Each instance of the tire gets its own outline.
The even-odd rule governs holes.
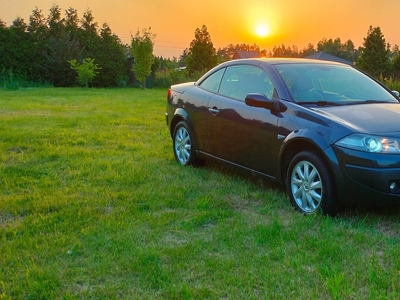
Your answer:
[[[197,166],[201,164],[201,162],[198,158],[196,154],[196,148],[194,144],[192,135],[190,130],[186,122],[182,121],[175,126],[173,134],[173,149],[175,158],[179,164],[184,166],[188,165]]]
[[[311,214],[319,211],[324,214],[331,215],[335,215],[338,210],[338,205],[336,202],[336,195],[333,177],[325,161],[321,159],[318,155],[310,151],[302,151],[295,155],[291,161],[287,170],[286,185],[288,195],[293,206],[299,211],[305,214]]]

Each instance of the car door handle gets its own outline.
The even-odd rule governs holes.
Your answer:
[[[207,109],[209,110],[209,111],[212,115],[216,115],[219,114],[220,110],[215,107]]]

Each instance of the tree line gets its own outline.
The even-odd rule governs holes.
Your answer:
[[[46,82],[56,86],[71,86],[76,85],[76,73],[70,66],[70,60],[84,61],[87,57],[93,59],[101,68],[100,74],[94,78],[93,85],[106,87],[121,85],[128,80],[129,69],[127,58],[126,48],[118,37],[111,30],[106,22],[100,27],[94,20],[92,13],[89,9],[84,12],[83,17],[79,19],[77,10],[73,8],[66,9],[64,17],[58,5],[54,5],[49,9],[49,14],[46,18],[41,10],[37,8],[32,12],[28,24],[20,17],[14,20],[10,28],[0,19],[0,72],[5,76],[11,72],[15,76],[24,77],[25,80],[35,82]]]
[[[320,40],[316,47],[312,44],[301,50],[294,46],[279,45],[269,51],[261,49],[256,45],[238,44],[215,49],[206,26],[195,30],[194,39],[178,58],[154,57],[153,50],[155,37],[150,28],[139,31],[133,36],[130,44],[124,44],[105,22],[100,27],[89,8],[80,19],[76,9],[69,7],[63,14],[59,5],[52,5],[46,17],[38,7],[33,10],[28,23],[18,16],[8,28],[0,18],[0,83],[8,80],[12,77],[26,82],[48,84],[57,87],[76,86],[80,81],[84,86],[109,87],[135,85],[164,87],[177,82],[198,78],[201,74],[221,62],[230,60],[238,50],[256,52],[262,57],[305,57],[316,52],[323,51],[353,62],[357,66],[374,76],[396,77],[400,75],[400,59],[398,46],[390,48],[379,27],[374,28],[370,27],[363,46],[356,49],[351,39],[342,43],[341,38]]]

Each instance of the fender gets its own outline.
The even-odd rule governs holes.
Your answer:
[[[182,108],[177,108],[174,112],[170,125],[170,131],[172,139],[175,126],[181,121],[185,121],[187,125],[189,128],[195,148],[196,149],[198,149],[198,142],[194,128],[193,122],[187,112]]]
[[[287,135],[282,144],[279,154],[278,177],[282,185],[284,185],[284,170],[286,170],[285,165],[289,164],[287,155],[294,156],[291,154],[297,153],[302,150],[308,149],[317,151],[328,164],[335,182],[337,191],[344,191],[344,185],[342,173],[336,156],[331,146],[323,136],[325,132],[320,132],[319,136],[314,134],[316,133],[308,129],[302,129],[294,131]],[[343,197],[338,192],[337,199],[339,200]],[[302,146],[305,148],[298,148]]]
[[[290,132],[287,136],[286,136],[282,144],[282,146],[279,154],[281,157],[287,147],[294,141],[296,141],[300,140],[305,141],[313,145],[321,151],[323,151],[328,148],[330,147],[330,145],[323,136],[324,132],[320,132],[319,136],[315,134],[315,130],[305,129],[301,129]]]
[[[178,123],[182,120],[186,122],[192,131],[194,127],[188,114],[184,109],[180,108],[176,108],[171,114],[172,116],[170,120],[168,125],[171,137],[173,136],[173,132],[176,125]]]
[[[171,130],[173,133],[173,129],[177,123],[181,120],[184,120],[193,131],[193,124],[187,112],[182,108],[177,108],[174,112],[173,117],[171,121]],[[179,119],[179,121],[175,121],[178,119]]]

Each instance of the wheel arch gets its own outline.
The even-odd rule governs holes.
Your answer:
[[[344,176],[342,176],[342,170],[333,148],[321,137],[317,138],[314,132],[311,139],[311,137],[306,135],[296,136],[288,136],[285,141],[281,151],[280,159],[279,172],[278,178],[283,187],[286,189],[286,172],[293,157],[298,153],[302,151],[310,151],[316,154],[319,158],[323,160],[331,173],[331,177],[333,181],[333,186],[335,191],[338,209],[344,205],[346,198]]]
[[[286,139],[283,146],[281,149],[279,171],[279,181],[283,186],[285,182],[286,171],[289,165],[292,158],[296,154],[302,151],[308,150],[313,152],[321,158],[326,163],[329,168],[329,170],[332,174],[335,181],[334,184],[337,187],[338,184],[342,184],[338,180],[336,174],[340,174],[340,167],[336,157],[330,145],[326,141],[325,139],[316,137],[315,133],[309,137],[307,132],[302,133],[298,132],[290,134]]]
[[[189,127],[192,132],[194,132],[193,127],[193,125],[190,118],[188,114],[184,109],[180,108],[179,108],[175,110],[174,114],[170,123],[170,129],[169,127],[171,137],[172,137],[176,126],[180,121],[185,121],[186,123]]]
[[[170,129],[169,127],[171,138],[173,138],[174,132],[177,125],[182,121],[184,121],[188,127],[189,130],[191,135],[192,141],[197,153],[199,143],[198,142],[196,133],[194,129],[194,125],[189,115],[184,109],[180,108],[176,109],[170,123]]]

